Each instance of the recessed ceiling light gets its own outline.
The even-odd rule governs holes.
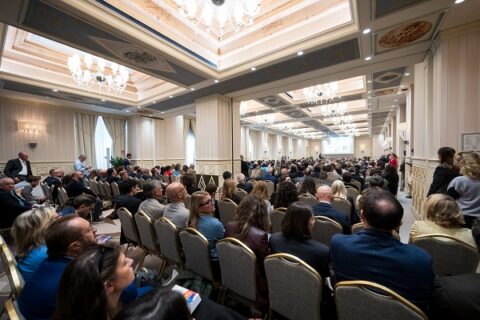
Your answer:
[[[455,0],[455,4],[459,4],[464,2],[464,0]]]
[[[129,113],[131,111],[127,110],[125,111]]]
[[[394,102],[398,102],[397,98],[396,100],[395,98]]]
[[[151,102],[154,104],[157,102],[155,101]]]
[[[302,51],[298,51],[297,54],[297,56],[301,56],[305,53]]]
[[[371,83],[372,81],[373,80],[368,80],[367,83]]]
[[[58,92],[58,89],[55,88],[51,90],[54,92]]]
[[[215,78],[214,83],[218,83],[219,81],[220,80],[216,79]]]
[[[169,98],[173,98],[175,96],[171,95],[170,94]]]
[[[161,113],[162,114],[164,114],[163,110]]]
[[[105,102],[106,100],[105,99],[101,99],[101,102]]]
[[[365,61],[368,61],[372,59],[372,57],[371,56],[367,56],[365,59]]]
[[[406,76],[409,76],[411,74],[407,72],[408,73],[403,74]]]
[[[191,91],[194,91],[196,89],[194,88],[190,88]]]
[[[256,70],[256,67],[253,67],[249,70],[254,71]]]
[[[371,29],[369,28],[367,28],[363,30],[363,34],[367,34],[371,32]]]

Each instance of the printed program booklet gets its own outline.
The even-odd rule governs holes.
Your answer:
[[[171,289],[174,291],[178,292],[183,295],[187,302],[188,307],[191,314],[192,312],[192,315],[194,311],[197,307],[201,301],[201,298],[199,294],[195,292],[180,286],[176,285]]]

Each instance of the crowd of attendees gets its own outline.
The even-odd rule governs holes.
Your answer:
[[[267,314],[268,310],[268,290],[263,261],[268,254],[288,253],[300,258],[326,279],[324,292],[331,292],[331,284],[343,280],[369,280],[390,288],[419,307],[435,320],[458,316],[460,307],[466,320],[479,313],[480,275],[457,276],[456,281],[434,275],[431,255],[418,247],[400,242],[393,234],[398,232],[405,211],[397,198],[398,189],[403,190],[405,163],[399,164],[395,154],[385,155],[377,160],[347,158],[335,159],[310,159],[271,161],[241,161],[241,173],[234,176],[228,171],[223,173],[223,184],[219,187],[211,182],[200,191],[194,166],[176,165],[147,169],[132,165],[128,156],[121,167],[97,170],[86,167],[83,154],[75,163],[76,171],[68,175],[55,167],[42,182],[53,189],[53,205],[62,186],[70,199],[62,207],[45,206],[46,197],[31,195],[41,178],[24,173],[28,154],[19,153],[20,170],[16,174],[5,170],[6,177],[0,177],[0,205],[5,213],[0,219],[4,237],[14,250],[20,271],[25,279],[25,287],[18,302],[20,310],[27,319],[47,318],[62,319],[192,319],[181,295],[150,286],[139,287],[135,284],[131,261],[116,243],[97,244],[94,223],[102,221],[103,200],[85,185],[85,178],[117,185],[120,194],[114,197],[112,219],[118,208],[125,207],[133,214],[142,211],[154,221],[162,217],[167,218],[180,229],[189,227],[197,229],[208,241],[212,267],[216,277],[221,278],[216,243],[225,237],[236,237],[254,252],[257,261],[255,315]],[[425,207],[426,219],[414,222],[409,238],[424,234],[444,234],[459,240],[478,250],[480,231],[480,155],[474,152],[457,154],[453,148],[443,147],[438,152],[440,164],[435,171]],[[316,216],[328,217],[341,225],[343,233],[332,237],[330,247],[311,238]],[[205,298],[199,312],[193,315],[198,319],[241,318],[238,314]],[[219,201],[232,200],[237,206],[234,220],[224,225],[220,222]],[[280,232],[272,234],[270,215],[276,210],[286,210]],[[363,222],[363,230],[352,234],[352,224]],[[332,295],[324,294],[325,305],[334,304]],[[337,202],[347,203],[348,213],[338,209]],[[187,195],[191,196],[189,209],[184,205]],[[465,283],[477,283],[461,291]],[[127,242],[121,233],[120,244]],[[239,190],[247,194],[240,197]]]

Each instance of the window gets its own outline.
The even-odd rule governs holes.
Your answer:
[[[195,140],[195,137],[191,128],[190,126],[187,136],[186,141],[186,164],[188,165],[192,164],[196,164]]]
[[[113,143],[112,139],[106,128],[103,118],[99,115],[97,122],[95,133],[95,142],[96,162],[98,168],[107,168],[111,166],[109,161],[111,156],[112,149]]]

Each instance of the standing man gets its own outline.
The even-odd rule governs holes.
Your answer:
[[[26,180],[28,176],[33,176],[31,169],[30,163],[28,160],[28,154],[23,151],[18,154],[18,158],[9,160],[6,165],[4,171],[5,175],[13,179],[15,183]]]
[[[123,159],[123,163],[122,163],[125,169],[128,167],[126,166],[130,166],[132,165],[131,162],[131,157],[132,157],[131,153],[127,153],[126,156],[127,157]]]
[[[88,177],[89,175],[89,170],[91,169],[91,165],[87,167],[84,162],[87,158],[85,155],[81,154],[80,154],[77,160],[74,161],[74,170],[77,171],[81,171],[85,177]]]

